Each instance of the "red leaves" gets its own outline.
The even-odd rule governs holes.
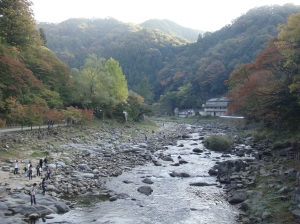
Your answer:
[[[4,87],[3,90],[6,96],[13,96],[21,94],[28,92],[32,89],[40,89],[42,88],[42,84],[33,74],[29,69],[25,68],[24,64],[7,56],[3,55],[5,56],[0,56],[0,70],[1,74],[0,81]]]

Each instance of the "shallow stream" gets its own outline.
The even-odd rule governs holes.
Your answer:
[[[202,144],[200,140],[195,140],[188,139],[178,141],[177,145],[183,144],[185,147],[170,146],[166,149],[156,152],[171,155],[175,162],[160,161],[164,166],[155,166],[151,163],[144,166],[137,167],[117,177],[111,178],[106,184],[107,188],[119,193],[128,194],[128,198],[111,202],[94,196],[85,197],[78,200],[77,208],[63,215],[53,215],[54,219],[46,220],[46,223],[84,223],[129,224],[135,223],[142,224],[193,224],[228,223],[232,224],[236,223],[236,217],[238,210],[227,202],[222,188],[215,186],[206,186],[202,187],[192,186],[188,184],[195,182],[217,183],[216,178],[208,176],[208,170],[218,161],[224,160],[219,153],[206,151],[200,154],[193,154],[192,148],[203,148]],[[153,190],[152,194],[148,196],[142,194],[137,191],[138,187],[146,185],[150,186]],[[187,178],[172,177],[168,174],[174,171],[187,173],[192,176]],[[178,166],[174,166],[170,165],[178,161],[178,156],[189,163]],[[154,183],[150,185],[141,181],[146,177],[151,179]],[[198,138],[197,134],[193,134],[193,139]],[[131,183],[125,183],[122,181],[130,181]],[[37,223],[43,223],[41,220]]]

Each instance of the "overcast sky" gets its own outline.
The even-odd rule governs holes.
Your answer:
[[[168,19],[175,22],[180,25],[195,29],[207,31],[215,31],[230,23],[234,19],[247,12],[249,9],[265,5],[275,5],[273,4],[283,5],[287,3],[292,3],[296,5],[300,5],[300,0],[248,0],[246,1],[230,0],[156,0],[71,0],[32,0],[35,19],[39,22],[61,22],[70,18],[101,18],[112,17],[123,22],[130,22],[138,24],[150,19]]]

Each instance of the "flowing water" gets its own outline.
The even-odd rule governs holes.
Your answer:
[[[222,188],[215,186],[202,186],[204,187],[190,186],[189,183],[196,182],[217,183],[215,177],[208,176],[208,171],[215,163],[215,161],[223,161],[219,153],[202,153],[198,155],[191,152],[194,147],[201,148],[202,146],[201,141],[191,140],[179,140],[177,145],[183,144],[184,147],[171,146],[161,151],[165,154],[171,155],[175,162],[178,162],[178,155],[189,163],[178,166],[171,166],[172,162],[168,162],[162,161],[163,166],[154,166],[152,163],[144,166],[137,167],[117,177],[111,179],[106,183],[107,188],[119,193],[123,193],[130,196],[125,199],[120,199],[112,202],[93,196],[77,198],[78,203],[77,208],[63,215],[54,215],[54,219],[50,219],[45,222],[50,223],[91,223],[124,224],[140,223],[143,224],[193,224],[228,223],[232,224],[236,223],[236,217],[238,210],[227,202]],[[148,196],[142,194],[137,191],[138,187],[146,185],[150,186],[153,190],[152,194]],[[192,176],[187,178],[172,177],[168,174],[174,171],[187,173]],[[147,177],[150,178],[154,183],[150,185],[143,183],[142,180]],[[122,181],[132,181],[127,184]],[[195,133],[193,139],[198,138]],[[199,143],[196,146],[192,143]]]

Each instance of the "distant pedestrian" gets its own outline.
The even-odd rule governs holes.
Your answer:
[[[47,166],[48,162],[48,160],[47,155],[44,159],[44,165]]]
[[[40,176],[40,166],[38,164],[36,167],[37,176]]]
[[[45,195],[45,190],[46,182],[45,184],[45,179],[44,177],[41,184],[42,188],[43,192],[42,190],[42,195]]]
[[[147,141],[147,135],[145,135],[145,141]]]
[[[32,166],[31,162],[29,161],[28,165],[27,166],[27,172],[29,178],[29,173],[30,169]]]
[[[33,204],[36,205],[36,197],[35,199],[36,191],[36,185],[38,184],[34,183],[30,191],[31,201],[31,207]]]
[[[14,164],[14,175],[17,174],[18,174],[18,160],[16,160]]]
[[[42,169],[43,163],[43,159],[40,159],[39,164]]]
[[[46,177],[47,180],[51,178],[51,176],[50,176],[52,172],[50,168],[48,166],[47,168],[47,179]]]
[[[130,141],[132,140],[128,139],[128,143],[132,142]]]
[[[32,169],[32,165],[29,169],[28,176],[30,181],[32,178],[32,171],[33,173]]]
[[[27,174],[28,170],[26,165],[23,169],[24,171],[25,176],[29,176]]]

